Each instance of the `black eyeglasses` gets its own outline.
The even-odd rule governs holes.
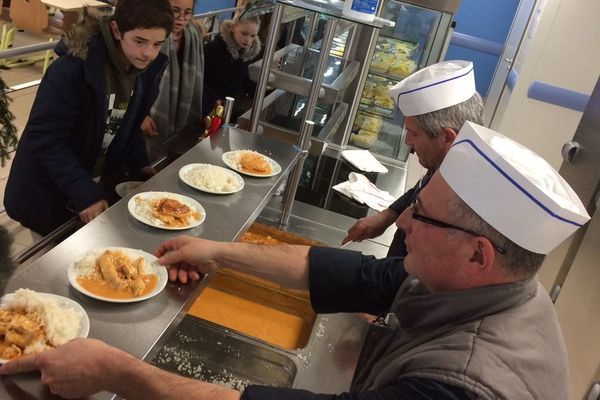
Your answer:
[[[179,19],[188,20],[192,19],[193,15],[193,12],[189,11],[184,11],[176,8],[172,8],[172,11],[175,19]]]
[[[410,205],[411,214],[413,219],[438,227],[458,230],[474,236],[485,237],[500,254],[506,254],[506,250],[502,247],[497,245],[491,240],[484,235],[481,234],[472,230],[448,223],[429,217],[425,216],[414,211],[414,207],[417,200]]]

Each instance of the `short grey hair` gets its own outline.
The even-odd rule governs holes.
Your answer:
[[[484,125],[484,105],[481,96],[476,92],[471,98],[461,103],[449,107],[424,114],[415,116],[419,124],[423,128],[430,138],[435,138],[439,135],[443,128],[451,128],[458,132],[467,120],[480,125]]]
[[[503,267],[507,272],[517,280],[523,280],[528,279],[535,275],[539,269],[544,259],[545,255],[532,252],[523,248],[507,238],[499,232],[474,212],[472,208],[463,201],[458,195],[454,193],[453,198],[449,203],[450,210],[456,221],[460,221],[460,226],[470,229],[486,237],[496,245],[503,248],[506,252],[505,254],[497,253]]]

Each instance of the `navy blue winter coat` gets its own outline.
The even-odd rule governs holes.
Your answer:
[[[107,52],[102,36],[97,29],[94,34],[82,41],[84,48],[77,51],[61,42],[55,51],[62,56],[52,63],[41,82],[31,112],[29,120],[18,145],[5,192],[4,204],[8,215],[26,227],[44,235],[50,232],[65,222],[73,215],[106,197],[105,192],[92,180],[92,171],[100,155],[108,107],[104,69]],[[148,113],[158,94],[160,79],[168,61],[162,53],[158,58],[136,77],[134,89],[120,132],[114,139],[107,153],[103,175],[107,176],[125,170],[136,171],[149,164],[144,139],[139,130],[142,120]]]

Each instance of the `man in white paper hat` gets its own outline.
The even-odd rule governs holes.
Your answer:
[[[375,334],[366,338],[350,391],[339,395],[318,395],[305,390],[249,385],[243,392],[170,374],[96,340],[79,339],[57,349],[16,359],[0,367],[0,374],[12,374],[39,368],[53,393],[74,398],[105,389],[128,399],[240,399],[249,400],[350,398],[355,399],[540,399],[567,400],[569,384],[566,350],[552,302],[535,277],[545,255],[590,219],[577,195],[548,163],[521,145],[489,129],[466,122],[439,169],[417,197],[415,202],[397,218],[397,225],[406,232],[407,255],[405,259],[394,257],[379,260],[358,252],[341,249],[290,245],[266,246],[245,243],[215,242],[184,236],[164,242],[156,252],[159,264],[168,265],[171,280],[199,279],[199,273],[213,273],[221,264],[292,288],[310,291],[311,304],[318,313],[365,312],[385,315]]]
[[[484,117],[483,112],[484,106],[480,95],[476,91],[472,62],[454,60],[437,63],[416,72],[390,89],[390,93],[405,118],[406,135],[405,142],[417,154],[420,164],[429,170],[415,186],[409,190],[386,209],[376,214],[358,220],[348,231],[347,236],[343,239],[342,244],[351,241],[360,241],[381,235],[396,219],[413,200],[421,188],[425,186],[434,172],[438,169],[458,132],[466,120],[483,125]],[[388,256],[405,256],[404,234],[401,230],[397,230],[388,252]]]

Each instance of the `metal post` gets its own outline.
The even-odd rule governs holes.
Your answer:
[[[223,117],[223,126],[228,125],[230,124],[231,114],[232,116],[233,104],[235,99],[231,97],[225,97],[225,101]]]
[[[318,24],[319,18],[319,14],[315,13],[311,13],[309,17],[310,21],[308,24],[308,29],[299,62],[300,68],[299,76],[303,78],[306,66],[306,65],[310,52],[311,47]],[[297,104],[298,95],[293,95],[292,108]]]
[[[301,151],[301,153],[294,168],[290,173],[283,198],[283,205],[279,224],[282,226],[287,226],[290,218],[294,199],[301,176],[304,163],[308,155],[308,150],[312,133],[314,126],[314,122],[305,120],[299,134],[298,146]]]
[[[267,38],[263,55],[262,67],[253,102],[251,116],[249,126],[249,131],[253,133],[257,132],[259,120],[262,109],[267,84],[276,43],[278,38],[280,25],[283,15],[283,5],[277,3],[275,6],[270,24],[271,24]]]
[[[308,29],[303,48],[302,54],[300,60],[300,76],[303,76],[305,69],[306,64],[314,36],[316,30],[318,25],[319,15],[316,13],[312,13],[310,16],[310,22],[308,25]]]
[[[321,49],[320,56],[315,71],[305,111],[304,120],[300,128],[300,132],[298,140],[298,146],[302,152],[294,169],[290,174],[284,196],[282,212],[280,220],[280,226],[286,226],[289,222],[292,206],[300,179],[303,165],[305,160],[308,155],[308,150],[314,125],[312,120],[320,92],[324,74],[337,24],[337,20],[333,19],[329,19],[326,24]]]
[[[316,107],[321,89],[323,77],[328,60],[332,42],[337,24],[337,19],[329,19],[326,24],[319,58],[315,71],[305,110],[303,125],[313,118],[314,111]],[[301,133],[305,127],[303,126],[300,129]]]

